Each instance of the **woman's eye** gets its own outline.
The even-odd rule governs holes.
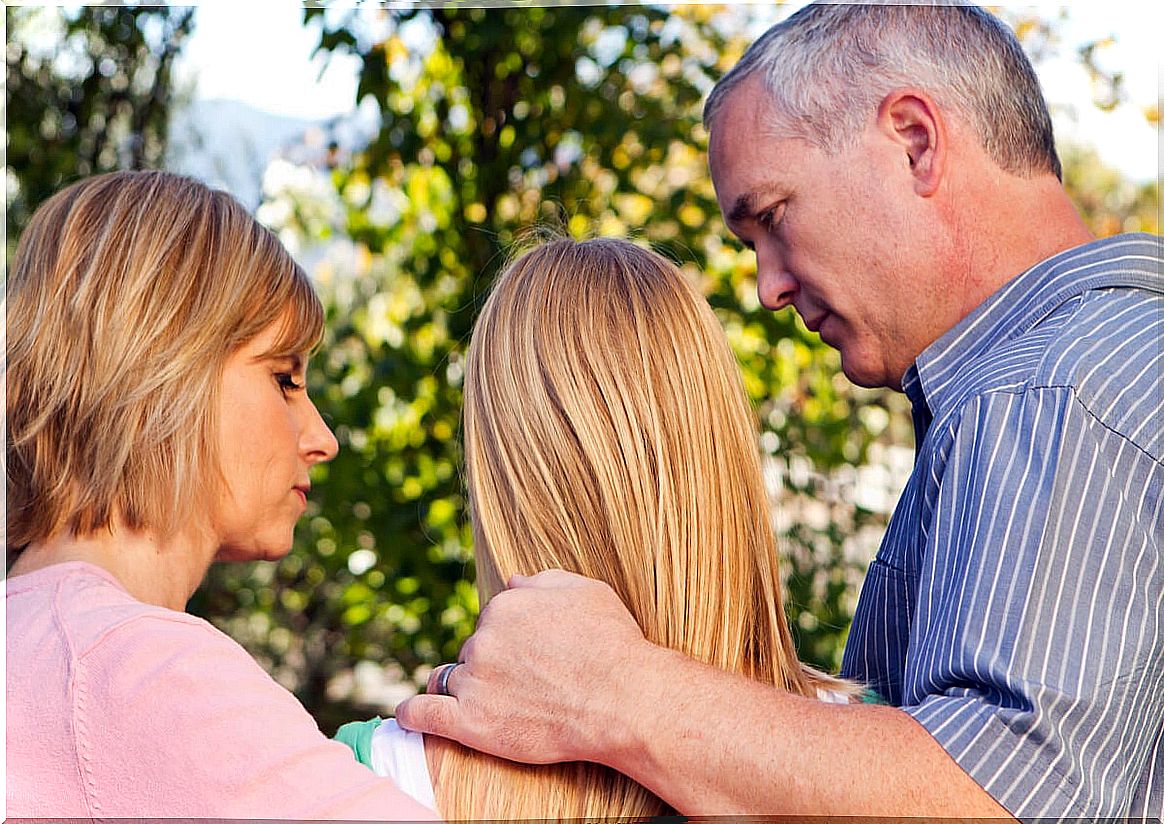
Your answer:
[[[295,391],[303,388],[303,384],[296,382],[295,376],[291,373],[276,373],[275,377],[278,384],[283,391]]]

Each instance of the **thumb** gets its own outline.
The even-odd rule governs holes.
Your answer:
[[[456,728],[459,711],[457,701],[454,697],[434,694],[420,694],[407,699],[397,706],[395,716],[399,725],[405,729],[420,733],[431,734],[447,738],[458,738],[452,731]]]

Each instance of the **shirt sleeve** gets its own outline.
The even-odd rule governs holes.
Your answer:
[[[373,731],[370,743],[372,769],[378,774],[391,777],[403,791],[427,807],[435,810],[437,805],[431,777],[428,768],[423,735],[400,727],[395,719],[388,719]]]
[[[384,721],[377,716],[365,721],[355,721],[346,723],[337,729],[334,739],[350,748],[357,762],[369,768],[373,768],[371,747],[374,732]]]
[[[957,421],[932,434],[944,440],[932,453],[945,463],[917,468],[934,473],[939,489],[925,516],[925,551],[903,685],[903,709],[921,723],[968,774],[1010,812],[1020,816],[1125,816],[1164,720],[1164,614],[1164,583],[1159,542],[1162,469],[1159,463],[1091,415],[1068,388],[1027,389],[987,394],[968,403]]]
[[[185,616],[143,616],[110,631],[78,659],[73,679],[73,726],[83,780],[95,817],[186,817],[232,819],[370,819],[431,820],[435,815],[354,760],[348,747],[324,737],[309,714],[290,693],[274,682],[240,646],[202,621]]]

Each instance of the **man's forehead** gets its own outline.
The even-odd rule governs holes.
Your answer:
[[[743,109],[739,110],[740,117],[736,117],[737,111],[726,108],[720,111],[710,131],[708,146],[708,155],[709,167],[715,184],[718,188],[728,176],[736,177],[749,161],[748,157],[758,136],[751,117]]]
[[[772,137],[737,134],[724,139],[723,143],[709,145],[709,161],[712,180],[725,217],[729,221],[746,219],[765,207],[769,201],[785,193],[788,187],[782,170],[786,157],[782,147],[777,148]]]
[[[792,135],[781,129],[774,103],[758,78],[752,77],[743,81],[728,93],[710,125],[709,144],[709,163],[714,177],[727,171],[738,172],[740,166],[754,163],[754,156],[761,146],[783,141]]]
[[[759,73],[753,73],[740,80],[725,92],[718,107],[716,117],[717,121],[730,112],[731,119],[738,120],[744,115],[750,114],[754,115],[757,110],[771,104],[771,97]]]

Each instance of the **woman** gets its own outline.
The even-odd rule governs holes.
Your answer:
[[[520,258],[500,277],[477,322],[467,360],[464,400],[464,439],[481,603],[489,601],[511,576],[557,567],[607,582],[630,609],[648,640],[798,694],[845,702],[858,690],[799,663],[781,602],[777,555],[756,442],[755,422],[732,354],[712,309],[671,263],[626,241],[549,241]],[[340,731],[365,762],[429,799],[446,818],[636,818],[669,812],[663,802],[616,772],[595,764],[529,766],[500,761],[437,738],[425,738],[376,722]]]
[[[19,242],[8,281],[7,440],[7,549],[14,561],[7,582],[7,813],[13,817],[426,818],[432,814],[355,762],[347,750],[323,737],[306,711],[237,645],[210,625],[181,611],[213,560],[280,559],[291,547],[293,526],[305,509],[310,467],[335,456],[337,444],[303,387],[306,357],[321,335],[323,312],[306,276],[275,239],[231,197],[192,180],[159,172],[123,172],[86,179],[60,192],[38,210]]]

